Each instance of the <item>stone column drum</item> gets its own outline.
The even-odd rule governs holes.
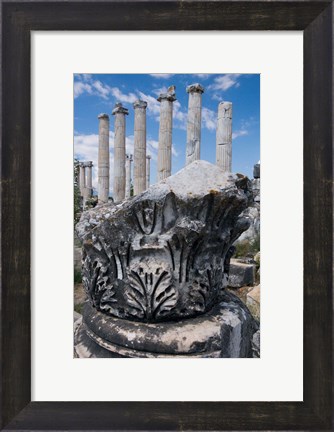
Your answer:
[[[126,155],[126,185],[125,198],[128,199],[131,195],[131,169],[132,155]]]
[[[109,196],[109,172],[110,168],[109,159],[109,116],[106,114],[101,114],[98,116],[99,122],[99,137],[98,160],[98,201],[100,204],[107,203]]]
[[[196,160],[200,159],[201,130],[201,122],[202,100],[202,95],[205,89],[199,84],[192,84],[185,89],[189,95],[188,109],[187,126],[187,134],[186,157],[186,166]]]
[[[218,114],[216,136],[216,161],[217,165],[221,167],[224,172],[232,172],[232,102],[223,102],[219,103],[218,110]]]
[[[175,86],[171,86],[166,93],[160,94],[159,98],[157,99],[160,103],[160,116],[159,139],[158,153],[157,170],[157,180],[160,181],[170,176],[171,174],[171,167],[172,145],[172,127],[173,107],[173,103],[176,99],[175,91]]]
[[[112,112],[115,117],[114,153],[114,201],[118,202],[122,201],[125,197],[125,146],[126,130],[125,115],[128,115],[128,109],[124,108],[121,103],[116,103],[115,107]]]
[[[142,192],[146,189],[146,114],[147,102],[140,100],[136,100],[133,105],[135,111],[134,128],[134,196]]]
[[[150,186],[150,163],[151,157],[152,156],[148,155],[146,157],[146,188],[147,190]]]

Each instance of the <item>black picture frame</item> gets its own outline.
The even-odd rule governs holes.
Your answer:
[[[332,284],[333,242],[332,195],[333,175],[333,1],[167,1],[16,1],[1,1],[2,15],[2,102],[1,169],[1,383],[0,391],[1,430],[108,430],[112,431],[241,430],[332,430],[333,426],[333,288]],[[31,395],[30,236],[30,120],[30,30],[293,30],[302,30],[304,38],[304,402],[64,402],[31,402]],[[293,246],[287,239],[287,248]]]

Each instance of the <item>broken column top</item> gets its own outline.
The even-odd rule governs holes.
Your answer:
[[[136,100],[133,104],[134,109],[139,108],[146,108],[147,106],[147,102],[142,100]]]
[[[232,118],[232,102],[226,101],[221,101],[218,106],[218,109],[221,110],[223,109],[223,117],[228,118]]]
[[[109,115],[105,113],[102,113],[98,115],[98,119],[109,119]]]
[[[114,115],[118,113],[119,113],[123,114],[128,115],[128,109],[124,107],[123,107],[122,103],[118,102],[117,104],[116,102],[114,109],[112,111],[112,115]]]
[[[198,160],[187,166],[176,174],[164,180],[138,195],[117,205],[85,212],[76,228],[79,237],[83,243],[84,254],[83,267],[83,283],[90,300],[96,309],[108,315],[131,320],[149,322],[172,320],[200,315],[208,311],[221,301],[221,296],[226,283],[231,246],[241,233],[249,227],[249,222],[242,214],[252,198],[249,179],[243,176],[233,176],[233,181],[218,167],[207,162]]]
[[[172,85],[173,86],[168,87],[168,89],[166,93],[161,93],[157,99],[160,103],[163,100],[167,100],[172,102],[176,100],[176,96],[175,92],[176,86]]]
[[[188,86],[187,85],[186,92],[189,93],[194,93],[192,92],[200,93],[204,93],[204,87],[198,83],[194,83],[196,84],[192,84]]]

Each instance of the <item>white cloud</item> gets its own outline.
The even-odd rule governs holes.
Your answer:
[[[168,89],[166,86],[162,86],[164,87],[157,88],[152,90],[152,91],[157,97],[162,93],[166,93]]]
[[[107,85],[103,84],[101,81],[97,80],[98,81],[93,81],[92,86],[95,90],[95,94],[96,94],[104,99],[106,99],[107,100],[109,95],[110,95],[111,88]]]
[[[93,92],[91,85],[80,81],[76,81],[78,82],[74,82],[74,98],[76,98],[80,96],[82,94],[86,92],[89,94],[92,94]]]
[[[118,102],[127,103],[131,103],[135,102],[138,98],[134,93],[125,94],[118,88],[116,87],[114,87],[110,89],[112,96],[114,96],[117,101]]]
[[[149,75],[155,78],[167,79],[173,76],[175,74],[165,74],[167,73],[163,74],[164,73],[160,74],[151,74]]]
[[[155,97],[146,94],[140,91],[138,91],[139,96],[140,98],[148,103],[147,110],[148,115],[152,115],[154,117],[158,120],[159,120],[160,110],[160,104]]]
[[[244,129],[239,129],[241,130],[238,130],[232,133],[232,139],[235,139],[242,136],[248,135],[248,131]]]
[[[240,85],[238,81],[240,74],[226,74],[217,77],[214,79],[214,83],[208,87],[209,89],[214,90],[220,90],[225,91],[232,87],[239,87]]]
[[[212,110],[209,109],[205,107],[203,107],[202,110],[202,126],[211,131],[216,129],[217,117],[216,113]]]
[[[209,74],[203,74],[199,73],[197,74],[193,74],[193,76],[200,78],[205,80],[206,79],[211,75]]]

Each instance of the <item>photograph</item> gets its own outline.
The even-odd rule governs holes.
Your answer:
[[[78,358],[116,357],[145,358],[260,358],[260,74],[74,74],[73,92],[74,105],[74,356]]]

